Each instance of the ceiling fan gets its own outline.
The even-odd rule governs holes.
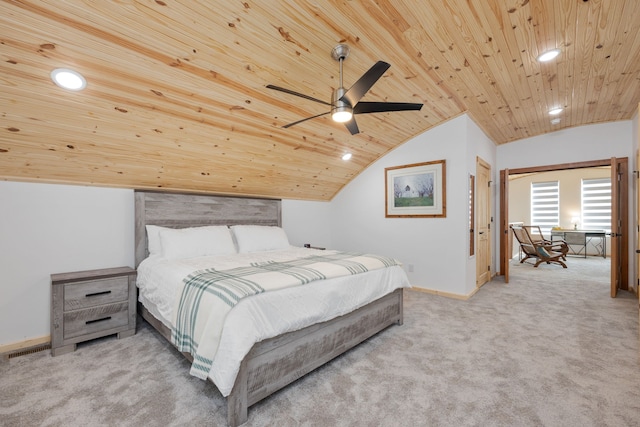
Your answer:
[[[331,103],[288,89],[269,84],[266,87],[323,104],[331,107],[330,111],[296,121],[283,126],[284,129],[311,119],[326,115],[331,113],[333,121],[344,123],[352,135],[359,133],[359,129],[354,116],[356,114],[402,111],[419,111],[424,104],[412,103],[386,102],[361,102],[360,100],[386,71],[391,65],[379,60],[347,90],[343,86],[343,62],[349,54],[350,50],[346,44],[339,44],[332,51],[332,56],[339,64],[340,87],[333,91]]]

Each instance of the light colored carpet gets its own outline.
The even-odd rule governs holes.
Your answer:
[[[640,426],[640,370],[638,340],[638,303],[633,294],[624,291],[616,300],[609,297],[608,262],[598,258],[569,258],[568,269],[543,264],[539,268],[513,263],[511,270],[511,283],[506,286],[500,277],[487,284],[468,302],[417,292],[406,292],[404,325],[389,328],[363,344],[249,409],[248,426]],[[110,337],[79,345],[77,352],[52,358],[47,351],[15,358],[0,364],[0,426],[223,426],[226,421],[226,403],[213,385],[189,376],[188,363],[145,323],[141,321],[136,336],[120,340]]]

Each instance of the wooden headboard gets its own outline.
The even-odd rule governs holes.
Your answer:
[[[146,232],[145,225],[155,225],[173,228],[180,228],[213,225],[246,225],[251,224],[260,225],[281,226],[281,200],[217,196],[193,194],[169,193],[135,190],[135,263],[136,267],[148,256]]]

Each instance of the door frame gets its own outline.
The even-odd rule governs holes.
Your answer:
[[[504,169],[499,171],[500,187],[500,223],[498,243],[500,256],[499,265],[500,274],[504,276],[505,283],[509,283],[509,263],[512,256],[511,243],[512,238],[510,232],[508,224],[508,205],[509,183],[508,177],[509,175],[509,168]]]
[[[612,163],[612,158],[607,159],[549,165],[510,169],[506,168],[500,171],[500,178],[505,180],[507,185],[500,185],[500,235],[498,239],[500,246],[499,274],[508,279],[507,240],[509,236],[508,221],[508,192],[504,192],[508,188],[508,176],[513,175],[527,173],[544,172],[605,166],[616,167]],[[620,228],[621,250],[618,258],[620,263],[619,270],[620,274],[619,281],[619,290],[629,290],[629,191],[628,158],[623,157],[615,159],[621,173],[620,186]]]

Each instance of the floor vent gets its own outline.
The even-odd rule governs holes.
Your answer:
[[[45,345],[40,345],[38,346],[12,352],[4,354],[5,359],[11,359],[22,356],[35,353],[42,351],[51,349],[51,345],[49,344],[43,344]]]

